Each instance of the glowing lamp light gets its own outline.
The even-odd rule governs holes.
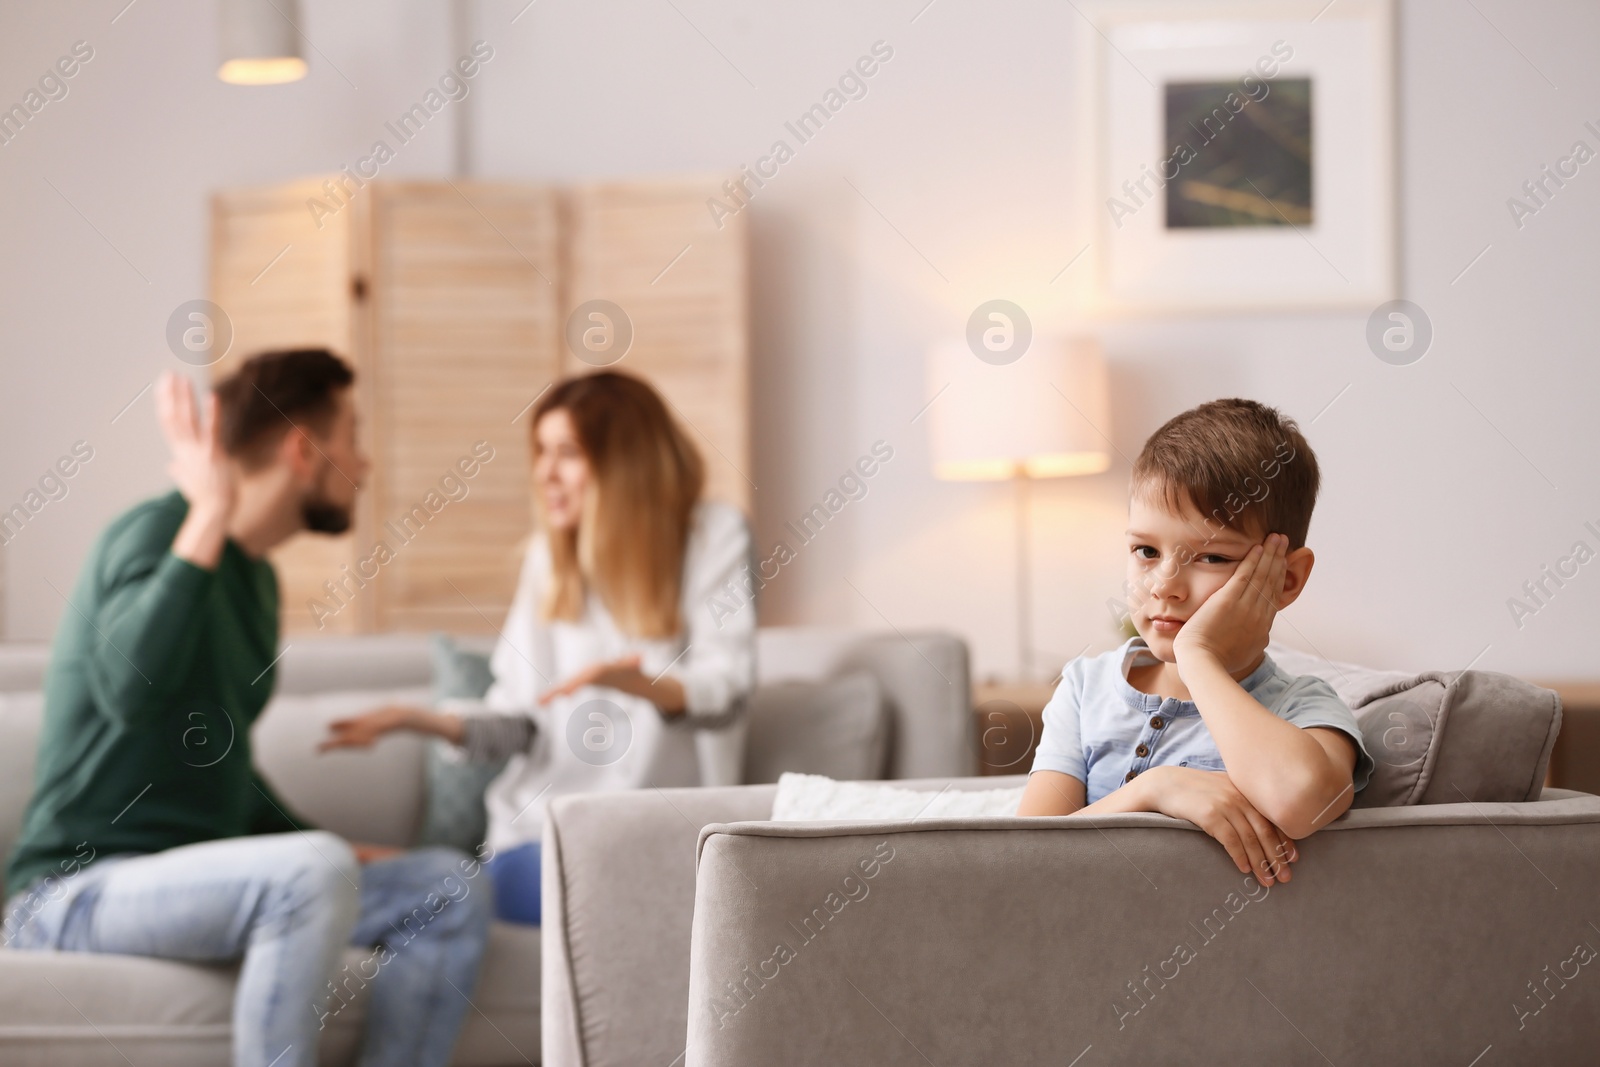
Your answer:
[[[267,85],[291,82],[304,78],[308,69],[300,49],[299,36],[294,20],[298,18],[297,0],[222,0],[220,11],[221,62],[217,75],[223,82],[240,85]]]
[[[1013,480],[1016,488],[1015,507],[1017,642],[1017,680],[1027,682],[1033,677],[1031,558],[1029,539],[1030,484],[1033,479],[1098,474],[1111,467],[1109,376],[1099,344],[1092,339],[1034,339],[1021,356],[1004,363],[981,358],[963,339],[932,348],[927,361],[928,394],[934,397],[926,411],[934,472],[941,481]]]
[[[1102,473],[1111,465],[1108,373],[1098,343],[1091,339],[1056,340],[1039,338],[1017,361],[999,366],[983,362],[960,340],[938,346],[930,354],[928,370],[929,395],[939,394],[927,412],[935,475],[942,480],[1001,480],[1019,477],[1048,478]]]

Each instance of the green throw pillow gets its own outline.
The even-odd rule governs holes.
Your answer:
[[[427,793],[423,824],[418,841],[419,846],[446,845],[474,854],[487,836],[487,818],[483,795],[487,787],[506,765],[504,760],[489,764],[468,762],[449,742],[436,739],[429,742],[426,755]],[[433,676],[433,698],[436,703],[449,699],[482,699],[493,681],[487,656],[460,648],[449,635],[435,634],[432,640]]]

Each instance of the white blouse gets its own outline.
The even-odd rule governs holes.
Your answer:
[[[708,784],[737,784],[743,740],[742,703],[755,683],[755,608],[747,590],[751,537],[743,514],[726,504],[701,502],[693,511],[683,573],[681,612],[685,625],[672,639],[638,639],[623,634],[595,592],[588,595],[580,621],[541,621],[538,610],[552,576],[548,540],[541,533],[529,547],[512,605],[490,662],[494,681],[481,703],[452,702],[449,710],[524,715],[535,725],[530,748],[515,754],[485,792],[489,844],[496,852],[542,838],[545,807],[552,797],[567,793]],[[641,656],[640,669],[647,678],[672,677],[683,685],[687,713],[669,721],[651,701],[606,687],[588,686],[541,707],[536,698],[591,665],[631,655]]]

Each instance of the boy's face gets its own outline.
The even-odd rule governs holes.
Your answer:
[[[1135,491],[1129,505],[1127,576],[1128,608],[1135,627],[1156,657],[1165,662],[1176,662],[1172,641],[1184,623],[1210,597],[1224,586],[1252,546],[1263,542],[1265,535],[1210,524],[1186,499],[1181,513],[1171,513],[1156,491]],[[1290,576],[1285,584],[1299,584]]]

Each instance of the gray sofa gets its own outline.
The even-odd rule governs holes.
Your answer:
[[[387,737],[369,752],[314,753],[328,720],[383,703],[425,701],[430,678],[429,645],[423,637],[291,641],[280,665],[277,693],[252,734],[258,766],[288,802],[319,825],[354,840],[404,846],[413,842],[423,815],[425,742],[407,735]],[[50,1064],[216,1067],[229,1061],[230,1012],[236,968],[103,955],[0,951],[0,1065],[20,1067]],[[883,635],[839,628],[766,629],[758,635],[759,695],[778,697],[771,716],[795,711],[791,682],[843,678],[856,693],[864,679],[882,698],[882,721],[838,720],[882,751],[881,771],[895,776],[975,774],[977,759],[964,644],[948,635]],[[460,1067],[540,1063],[541,929],[495,923],[482,975],[454,1060]],[[48,652],[42,646],[0,646],[0,850],[9,851],[32,787],[33,759],[42,705],[39,689]],[[636,878],[611,883],[613,893],[652,896],[658,883],[693,887],[694,840],[700,826],[720,818],[718,810],[703,814],[692,790],[640,791],[652,813],[668,815],[682,845],[657,868],[638,862],[656,843],[646,840],[634,855],[589,855],[638,873]],[[365,1011],[360,995],[323,1033],[322,1063],[352,1063]],[[828,759],[849,755],[855,742],[788,754],[803,768],[829,772]],[[676,928],[656,931],[687,962],[688,908]],[[753,749],[790,734],[756,729],[748,737]],[[623,945],[614,962],[622,973],[637,947]],[[721,741],[743,743],[737,728]],[[607,829],[586,845],[610,840]],[[558,960],[570,941],[563,930]],[[762,765],[781,764],[767,751]],[[691,826],[673,805],[697,820]],[[724,761],[703,749],[712,764]]]
[[[772,823],[773,785],[563,798],[550,807],[546,832],[543,1036],[546,1066],[659,1065],[1053,1063],[1064,1065],[1243,1062],[1387,1064],[1594,1063],[1600,986],[1573,957],[1578,943],[1600,948],[1600,918],[1590,912],[1600,886],[1600,797],[1541,787],[1561,715],[1555,695],[1499,674],[1373,672],[1273,649],[1287,671],[1324,675],[1355,709],[1381,772],[1366,803],[1303,843],[1292,883],[1264,891],[1193,825],[1153,813],[1087,819],[928,819],[888,822]],[[904,785],[931,790],[1020,786],[1026,777],[975,779],[933,775]]]

